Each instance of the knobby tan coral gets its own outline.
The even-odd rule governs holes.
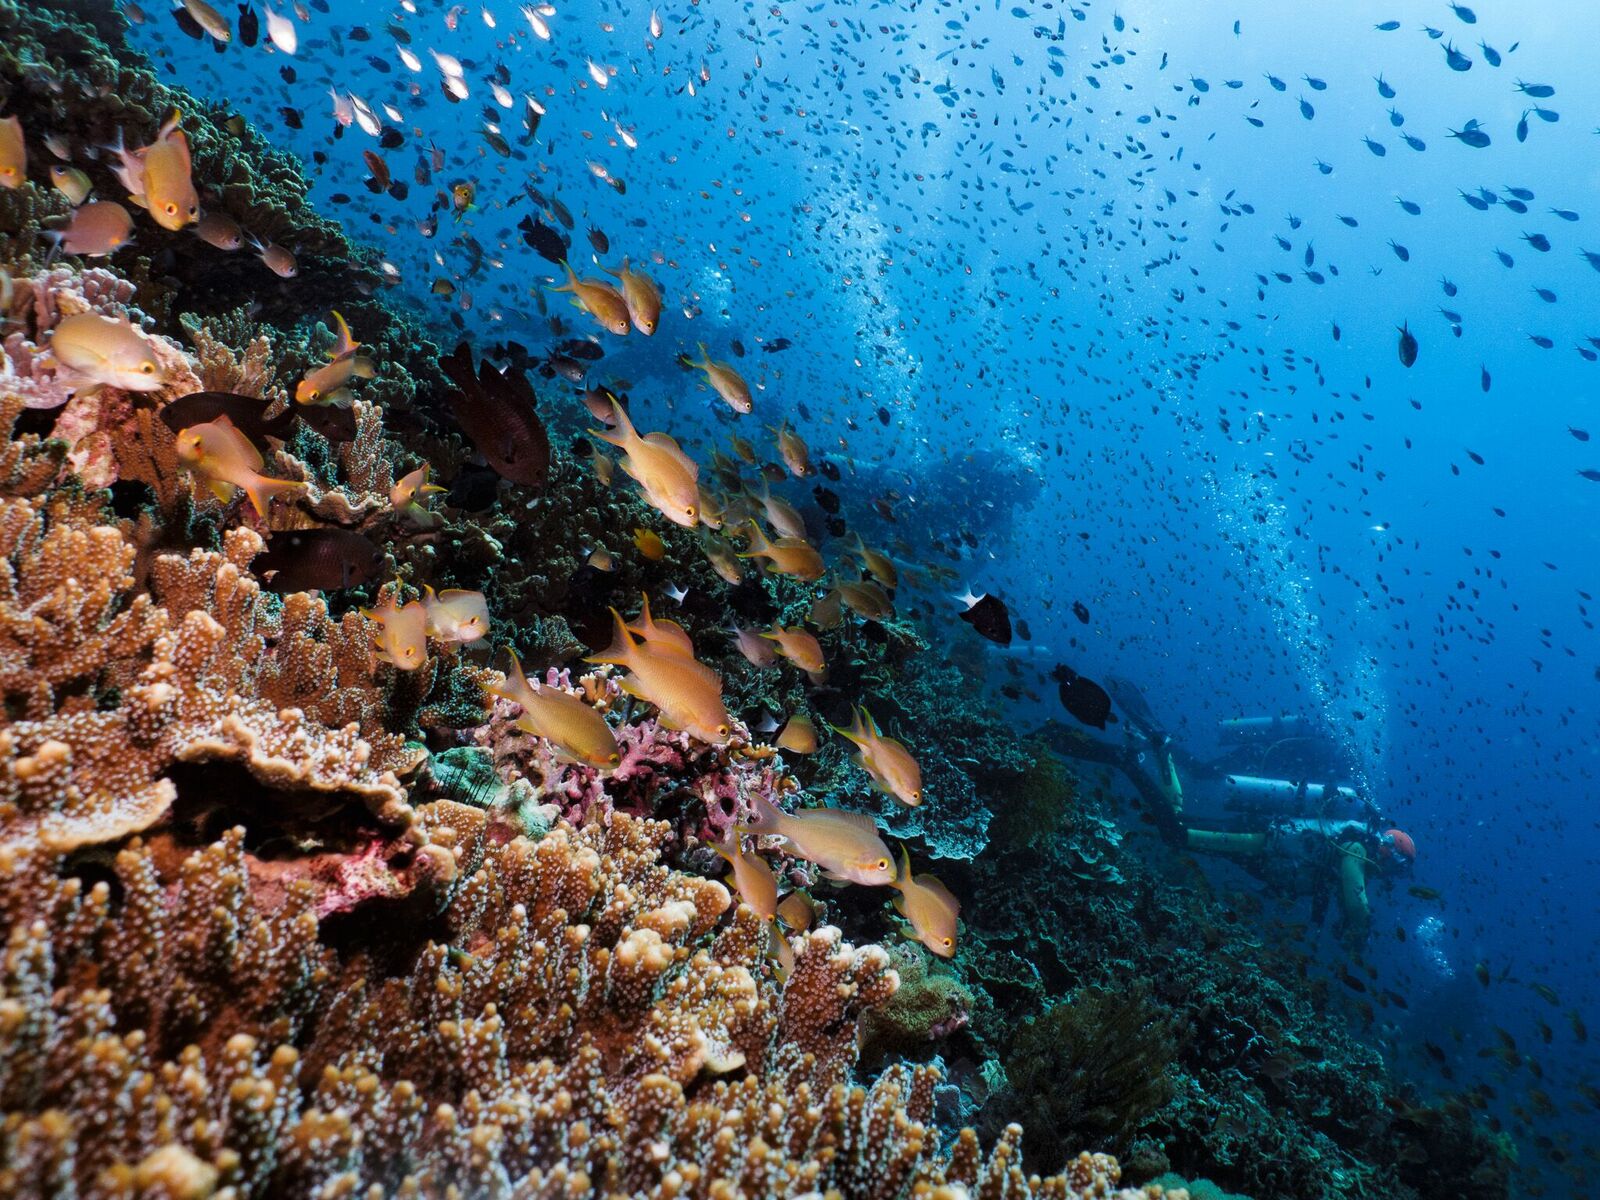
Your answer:
[[[136,547],[87,500],[63,490],[49,498],[0,500],[0,697],[13,720],[0,731],[0,846],[33,842],[58,851],[111,841],[153,826],[177,795],[168,773],[174,764],[236,763],[262,785],[286,794],[316,794],[359,801],[384,823],[405,826],[411,818],[401,777],[415,766],[422,753],[383,726],[387,696],[377,684],[360,615],[333,623],[322,600],[298,593],[277,604],[246,571],[263,542],[248,528],[229,531],[224,551],[158,556],[151,565],[147,592],[135,588]]]
[[[765,926],[716,882],[670,870],[659,862],[669,826],[622,816],[578,830],[562,825],[539,843],[502,837],[479,811],[444,802],[421,810],[443,878],[458,881],[437,927],[397,969],[358,956],[343,964],[320,942],[309,894],[295,887],[272,912],[255,907],[241,829],[163,873],[151,849],[136,842],[115,856],[115,885],[56,878],[40,856],[0,849],[13,882],[0,904],[9,927],[0,980],[0,1193],[14,1197],[83,1196],[339,1196],[376,1186],[381,1194],[492,1197],[684,1196],[1009,1197],[1110,1194],[1115,1163],[1086,1159],[1048,1182],[1023,1176],[1013,1128],[986,1157],[969,1131],[941,1155],[930,1121],[936,1074],[897,1067],[868,1088],[848,1086],[858,1012],[892,994],[896,980],[878,948],[851,949],[829,928],[796,942],[796,970],[781,986],[764,958]]]

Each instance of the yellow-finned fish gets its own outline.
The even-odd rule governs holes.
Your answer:
[[[585,701],[557,687],[533,685],[528,681],[514,652],[511,653],[511,668],[503,684],[486,689],[492,694],[518,704],[523,710],[515,723],[521,729],[550,743],[557,755],[566,760],[604,769],[615,767],[620,763],[620,751],[613,732],[600,713]]]
[[[697,466],[681,449],[673,439],[664,433],[653,433],[640,437],[624,409],[613,399],[612,412],[616,430],[590,430],[589,434],[623,450],[623,470],[637,482],[647,501],[676,524],[692,528],[698,524],[700,513]]]
[[[871,776],[877,789],[910,807],[920,805],[923,799],[920,767],[903,744],[892,738],[884,737],[865,708],[858,708],[850,728],[830,727],[859,747],[854,759]]]
[[[82,205],[92,190],[92,182],[84,171],[68,164],[58,163],[50,167],[51,184],[75,207]],[[0,178],[3,178],[3,167],[0,167]]]
[[[390,501],[393,511],[399,516],[424,529],[436,528],[443,523],[443,518],[426,507],[425,497],[447,491],[443,487],[428,482],[432,465],[424,464],[401,478],[391,488]]]
[[[278,497],[287,498],[305,490],[304,482],[270,478],[260,474],[265,462],[256,447],[223,415],[212,421],[183,428],[176,436],[176,455],[181,464],[201,477],[215,496],[224,503],[231,501],[237,490],[243,490],[260,518],[265,519],[271,500]]]
[[[912,876],[908,850],[901,844],[901,867],[891,885],[901,894],[894,901],[896,909],[910,924],[919,942],[939,957],[953,957],[955,950],[959,903],[942,882],[928,874]]]
[[[627,693],[654,705],[665,728],[683,731],[698,740],[716,746],[726,745],[732,737],[732,722],[722,698],[720,677],[710,668],[676,650],[655,649],[636,641],[620,614],[613,608],[614,640],[611,647],[584,660],[593,663],[608,663],[624,667],[630,673],[620,684]]]
[[[297,385],[295,398],[298,403],[309,405],[348,404],[351,397],[347,386],[353,378],[372,379],[376,374],[376,367],[371,359],[359,353],[362,344],[354,339],[348,325],[340,313],[333,311],[336,328],[336,343],[328,353],[329,362],[308,373]]]
[[[755,820],[743,827],[743,832],[782,837],[796,856],[817,864],[833,879],[867,885],[887,885],[894,880],[894,864],[870,816],[829,808],[804,809],[792,814],[783,813],[762,796],[756,795],[753,800]]]

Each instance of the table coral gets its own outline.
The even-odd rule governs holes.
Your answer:
[[[252,530],[232,530],[223,553],[195,550],[189,557],[159,556],[150,568],[150,592],[135,590],[135,547],[89,503],[63,492],[48,500],[0,500],[0,696],[16,719],[0,733],[0,844],[38,843],[59,851],[111,841],[153,826],[178,796],[169,772],[175,764],[235,762],[265,787],[285,793],[317,793],[363,804],[382,823],[406,824],[410,811],[399,777],[417,763],[418,753],[385,728],[386,706],[358,630],[331,623],[322,602],[300,594],[269,605],[246,567],[263,543]]]

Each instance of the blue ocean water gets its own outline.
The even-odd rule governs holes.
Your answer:
[[[734,414],[674,361],[702,341],[757,386],[755,421],[790,424],[839,463],[862,530],[949,570],[923,591],[915,609],[974,666],[965,683],[1026,726],[1061,719],[1051,667],[1134,681],[1177,744],[1205,758],[1224,716],[1297,713],[1325,721],[1348,752],[1351,774],[1418,845],[1412,879],[1376,893],[1371,965],[1410,1008],[1384,1010],[1371,1031],[1410,1072],[1441,1082],[1424,1042],[1444,1045],[1455,1088],[1491,1081],[1494,1107],[1554,1195],[1569,1186],[1555,1157],[1582,1158],[1596,1110],[1576,1089],[1598,1073],[1571,1015],[1597,1012],[1595,862],[1600,650],[1593,628],[1600,542],[1600,424],[1600,265],[1600,90],[1592,66],[1600,9],[1558,0],[1452,6],[1442,3],[660,4],[596,4],[391,5],[334,0],[309,6],[296,55],[191,40],[158,10],[133,35],[186,86],[230,105],[309,164],[317,205],[383,254],[441,342],[545,344],[557,269],[527,245],[517,224],[559,199],[587,261],[586,228],[653,269],[669,301],[666,328],[606,356],[641,410],[701,448],[726,443]],[[1032,637],[992,648],[955,618],[965,588],[999,595]],[[362,99],[398,145],[336,122],[331,91]],[[406,197],[365,189],[363,151],[380,153]],[[451,99],[434,51],[460,60],[466,98]],[[435,196],[460,182],[474,191],[464,213]],[[1477,1055],[1511,1036],[1526,1062]],[[1251,886],[1224,864],[1206,865],[1222,886]],[[1402,362],[1402,328],[1417,339],[1415,363]],[[1475,120],[1488,145],[1461,140]]]

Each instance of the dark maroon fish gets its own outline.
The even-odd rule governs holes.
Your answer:
[[[460,426],[491,467],[506,480],[542,491],[548,479],[551,452],[547,433],[535,410],[536,396],[524,373],[517,371],[501,372],[485,361],[474,367],[469,347],[464,342],[439,363],[456,388],[447,394],[447,402]]]
[[[1108,721],[1116,722],[1110,696],[1101,686],[1079,675],[1069,667],[1058,664],[1051,675],[1058,683],[1058,692],[1061,702],[1068,712],[1083,724],[1104,730]]]
[[[267,549],[253,560],[251,570],[261,579],[268,590],[278,594],[314,590],[341,590],[372,582],[381,576],[385,563],[384,553],[375,543],[356,531],[333,527],[274,532],[268,540]]]
[[[565,341],[554,347],[552,353],[566,356],[578,360],[591,362],[601,359],[604,355],[604,349],[596,342],[590,339],[574,338]]]
[[[293,423],[297,418],[331,442],[346,442],[354,440],[356,430],[354,411],[333,406],[296,406],[268,420],[264,415],[266,404],[261,399],[234,393],[205,391],[176,398],[160,410],[160,418],[173,432],[225,416],[249,439],[258,445],[266,438],[286,440],[293,434]]]
[[[518,226],[523,235],[525,242],[543,258],[558,265],[564,264],[568,256],[568,241],[556,230],[530,217],[525,216]]]
[[[957,615],[974,629],[979,635],[1002,646],[1010,646],[1012,639],[1012,627],[1008,611],[1003,601],[992,595],[986,595]]]

